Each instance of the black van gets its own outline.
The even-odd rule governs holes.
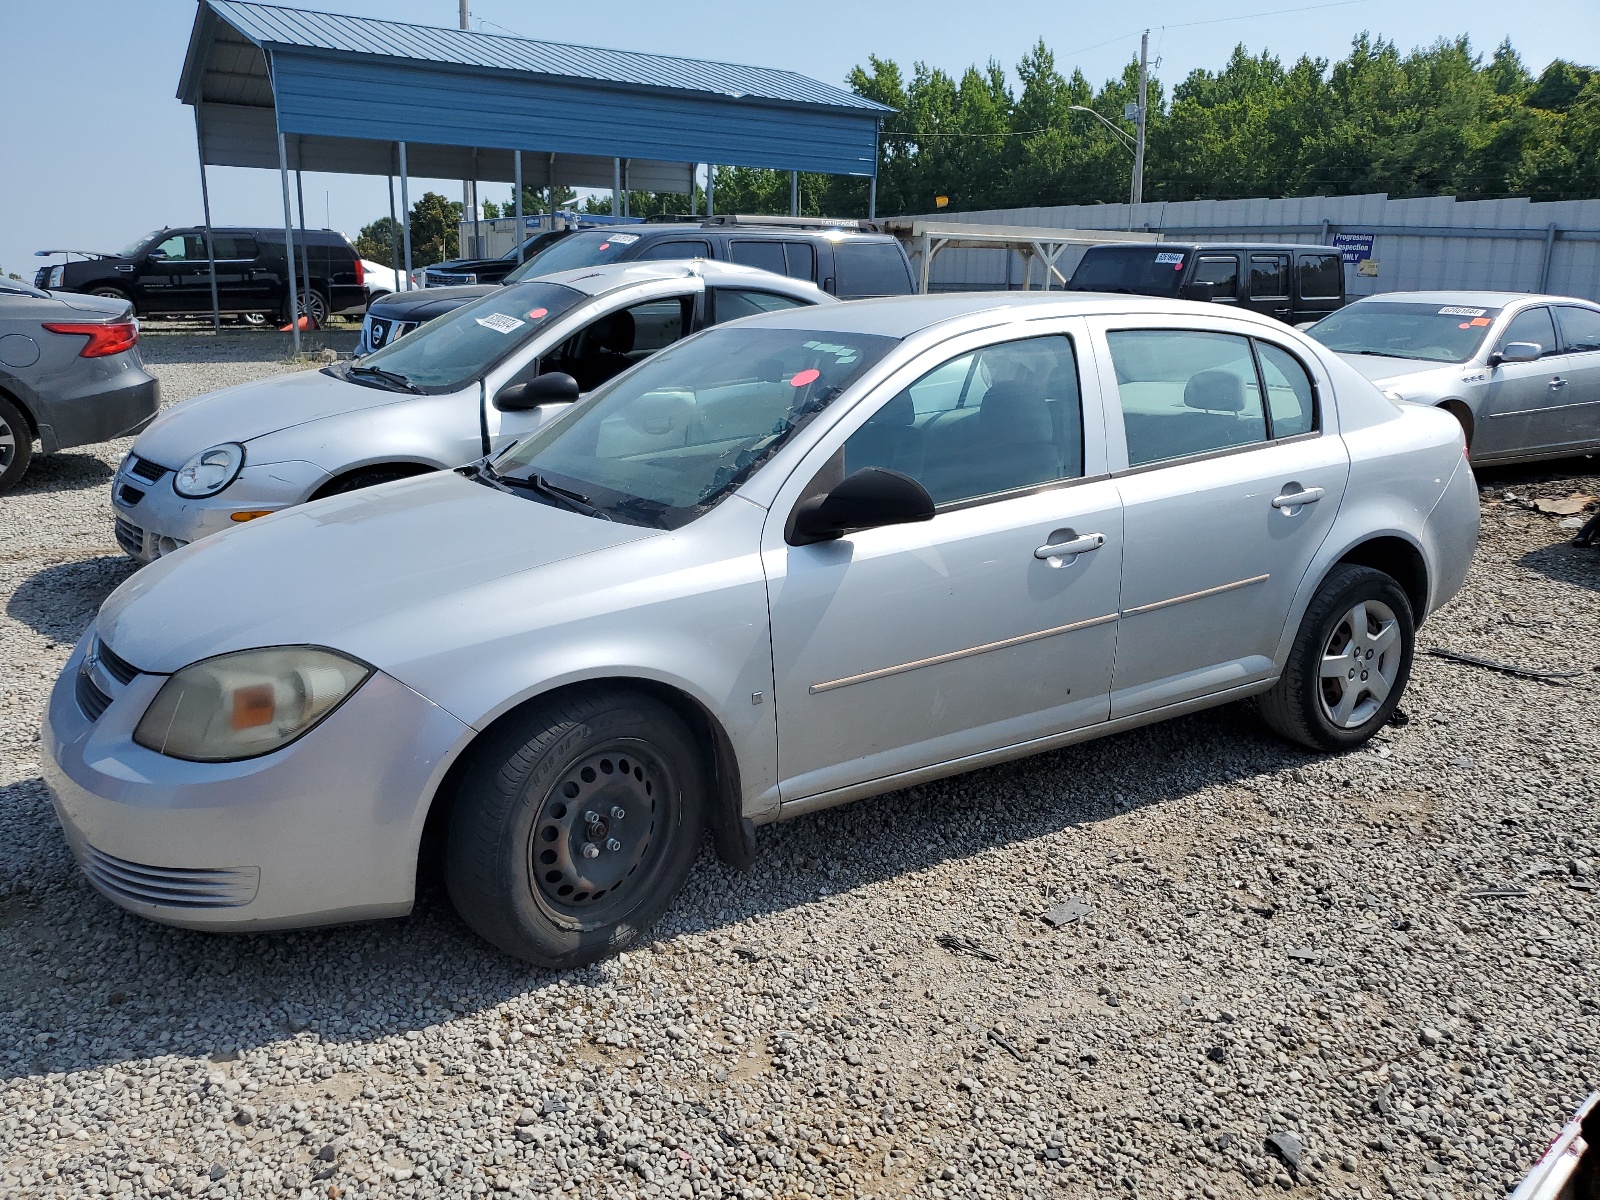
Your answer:
[[[203,228],[167,228],[138,239],[124,251],[40,268],[34,283],[44,289],[122,298],[132,302],[140,317],[198,316],[212,312],[210,267]],[[212,229],[219,309],[224,314],[288,322],[289,274],[283,228],[228,227]],[[353,247],[340,232],[324,229],[295,232],[296,274],[301,274],[301,237],[311,285],[298,281],[312,316],[321,324],[331,315],[364,311],[367,300],[363,269]]]
[[[1069,290],[1128,293],[1234,304],[1294,325],[1317,320],[1346,304],[1343,269],[1339,250],[1299,244],[1140,242],[1093,245],[1084,254],[1067,285]]]
[[[913,294],[911,265],[899,240],[866,221],[832,221],[782,217],[728,216],[672,223],[646,222],[542,235],[556,238],[500,280],[504,285],[560,271],[618,262],[703,259],[734,262],[805,280],[842,299]],[[466,286],[433,286],[376,298],[368,312],[356,353],[370,353],[427,321],[492,291],[495,285],[480,283]]]

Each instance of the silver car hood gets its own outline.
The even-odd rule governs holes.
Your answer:
[[[264,380],[237,385],[184,401],[163,412],[137,439],[133,448],[134,454],[175,471],[195,453],[222,442],[247,443],[253,439],[322,418],[401,403],[413,398],[408,394],[348,382],[318,371],[301,371]]]
[[[450,472],[440,472],[299,506],[202,540],[139,571],[112,593],[99,612],[96,632],[121,657],[146,672],[169,673],[203,658],[250,647],[313,644],[360,652],[348,631],[505,577],[659,535],[661,531],[593,518],[499,491]],[[425,652],[431,629],[425,623],[410,632],[406,653]],[[537,585],[529,582],[527,596],[537,595]]]
[[[1424,362],[1412,359],[1351,353],[1339,353],[1339,357],[1363,376],[1381,388],[1403,380],[1406,385],[1426,384],[1429,380],[1422,378],[1437,375],[1454,378],[1470,368],[1471,364]]]

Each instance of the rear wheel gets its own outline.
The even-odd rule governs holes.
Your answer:
[[[1313,749],[1342,750],[1361,745],[1389,720],[1407,684],[1414,650],[1414,618],[1408,598],[1397,581],[1374,568],[1345,564],[1332,570],[1307,609],[1283,673],[1276,685],[1259,700],[1264,721],[1278,734]]]
[[[668,707],[649,697],[620,689],[595,687],[575,690],[535,707],[516,726],[484,747],[466,772],[452,813],[446,843],[446,884],[456,909],[478,934],[509,954],[548,968],[566,970],[636,945],[648,932],[684,880],[699,848],[705,778],[701,755],[688,728]]]
[[[24,475],[31,460],[33,435],[24,413],[8,398],[0,394],[0,491],[5,491],[17,483]]]
[[[330,309],[328,299],[321,293],[313,289],[308,291],[302,291],[295,316],[308,316],[316,327],[321,327],[327,324]],[[288,311],[288,303],[285,299],[282,319],[284,324],[289,324],[293,320]]]

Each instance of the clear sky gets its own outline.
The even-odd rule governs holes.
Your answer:
[[[1485,53],[1507,35],[1535,73],[1557,56],[1600,65],[1600,0],[1358,0],[1342,3],[1284,0],[1146,0],[1141,4],[991,0],[925,0],[868,4],[853,0],[749,0],[698,5],[650,0],[611,0],[606,4],[473,0],[472,26],[490,32],[787,68],[836,84],[871,52],[897,60],[906,71],[918,59],[955,73],[993,57],[1008,68],[1041,36],[1054,51],[1063,74],[1079,66],[1096,85],[1137,54],[1139,28],[1149,25],[1157,72],[1169,89],[1194,67],[1220,68],[1235,42],[1291,60],[1303,53],[1336,60],[1363,29],[1393,40],[1405,49],[1465,33]],[[32,276],[37,249],[61,247],[115,250],[151,228],[199,222],[201,212],[192,112],[173,98],[195,11],[194,0],[0,0],[0,270]],[[306,174],[307,223],[328,224],[351,235],[387,210],[382,179]],[[212,168],[213,218],[220,224],[274,223],[282,219],[276,171]],[[457,25],[457,0],[312,0],[303,7],[426,24]],[[509,185],[485,185],[483,199],[508,198]],[[459,183],[433,185],[459,200]]]

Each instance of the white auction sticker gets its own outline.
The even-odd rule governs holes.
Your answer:
[[[623,245],[629,245],[639,240],[639,235],[628,234],[624,233],[613,233],[608,236],[606,240],[612,243]]]
[[[1154,260],[1156,264],[1166,265],[1182,263],[1185,255],[1181,252],[1158,252]]]
[[[1455,306],[1447,306],[1438,310],[1438,315],[1470,317],[1480,317],[1485,315],[1488,310],[1484,308],[1478,308]]]
[[[477,324],[503,334],[508,334],[523,325],[524,321],[505,314],[494,313],[487,316],[475,318]]]

